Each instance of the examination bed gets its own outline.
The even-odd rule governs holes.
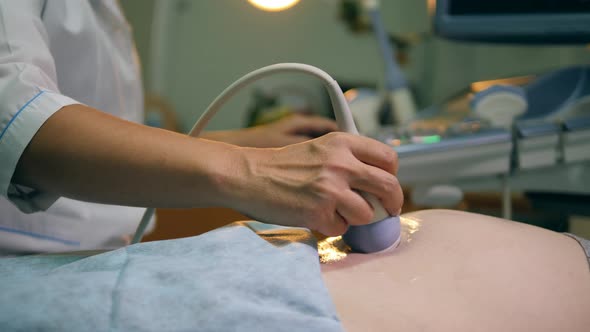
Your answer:
[[[40,255],[0,259],[0,280],[3,290],[0,299],[0,324],[3,330],[128,330],[279,331],[395,331],[587,331],[590,326],[590,271],[587,258],[580,243],[569,236],[506,220],[456,211],[430,210],[402,215],[403,239],[397,248],[369,255],[350,254],[338,238],[323,239],[316,248],[316,239],[306,229],[278,227],[254,222],[241,222],[195,237],[137,244],[117,250],[90,256],[86,253]]]

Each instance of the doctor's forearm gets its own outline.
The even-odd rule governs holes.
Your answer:
[[[180,134],[132,123],[82,105],[71,105],[63,108],[48,119],[29,144],[20,159],[13,177],[13,182],[72,198],[96,202],[136,206],[173,207],[192,207],[218,205],[226,199],[220,187],[235,171],[240,159],[240,149],[232,145],[188,137]]]
[[[397,156],[389,146],[369,138],[341,133],[331,133],[306,142],[273,149],[248,148],[192,137],[128,122],[82,105],[71,105],[63,108],[50,117],[35,135],[21,157],[13,178],[13,182],[71,198],[102,203],[136,206],[167,207],[186,207],[219,206],[232,208],[259,221],[289,226],[308,227],[330,236],[343,234],[348,226],[366,224],[374,217],[371,205],[359,195],[359,191],[374,195],[391,215],[399,213],[404,198],[396,176]]]

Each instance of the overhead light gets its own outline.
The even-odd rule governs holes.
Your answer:
[[[271,11],[273,12],[285,10],[292,7],[297,4],[301,0],[248,0],[249,3],[260,9],[267,11]]]

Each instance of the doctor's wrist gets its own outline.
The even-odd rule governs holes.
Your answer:
[[[243,196],[244,187],[246,186],[244,178],[247,177],[245,148],[223,142],[212,140],[208,136],[204,139],[197,139],[197,144],[194,148],[195,154],[191,155],[194,160],[193,177],[189,181],[195,193],[199,207],[209,207],[214,206],[230,208],[236,209],[236,200]],[[204,176],[205,182],[202,181]]]
[[[258,173],[258,164],[270,154],[274,153],[275,149],[265,148],[256,148],[232,146],[232,148],[226,155],[227,159],[223,166],[215,170],[214,181],[219,194],[220,201],[219,206],[230,208],[240,212],[246,215],[252,216],[257,213],[260,208],[255,202],[261,198],[256,196],[259,196],[266,190],[265,186]]]

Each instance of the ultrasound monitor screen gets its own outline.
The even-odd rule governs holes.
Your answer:
[[[434,30],[440,36],[450,39],[465,41],[502,43],[543,44],[586,44],[590,42],[590,0],[437,0],[434,21]]]
[[[590,0],[494,0],[490,1],[472,0],[455,0],[450,1],[449,12],[452,15],[496,15],[527,14],[563,14],[586,13],[590,13]]]

